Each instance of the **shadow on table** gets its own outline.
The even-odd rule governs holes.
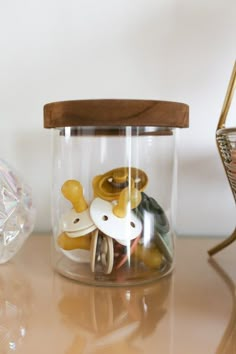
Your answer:
[[[223,336],[217,348],[216,354],[232,354],[236,353],[236,289],[235,284],[233,281],[224,269],[217,263],[215,259],[211,258],[210,257],[209,262],[210,264],[224,282],[228,288],[232,297],[232,307],[231,316]]]

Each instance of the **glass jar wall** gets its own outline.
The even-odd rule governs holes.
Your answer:
[[[173,226],[176,164],[175,145],[176,127],[164,126],[114,125],[116,124],[98,126],[86,125],[75,125],[52,128],[53,150],[52,209],[53,243],[53,264],[58,272],[68,277],[88,284],[114,286],[138,284],[148,282],[159,278],[171,272],[173,268],[175,252],[174,247],[174,233]]]
[[[55,249],[55,265],[59,272],[76,279],[88,282],[108,282],[114,284],[121,282],[136,282],[158,277],[169,272],[172,268],[174,253],[171,207],[172,198],[174,167],[174,129],[149,128],[149,129],[126,127],[122,128],[108,127],[95,128],[91,127],[67,127],[53,130],[54,161],[53,192],[53,229]]]

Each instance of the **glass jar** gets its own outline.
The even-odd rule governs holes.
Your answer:
[[[53,264],[58,272],[68,277],[88,284],[112,286],[139,284],[157,279],[171,272],[174,262],[174,233],[173,226],[176,166],[175,142],[176,128],[188,127],[188,106],[182,103],[159,101],[135,100],[80,100],[50,103],[44,106],[44,128],[52,128],[53,152],[52,203],[53,250]]]

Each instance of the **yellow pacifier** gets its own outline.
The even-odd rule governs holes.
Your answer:
[[[95,176],[93,180],[93,188],[95,197],[99,197],[105,200],[111,201],[119,199],[120,194],[122,190],[130,185],[135,188],[141,192],[146,188],[148,182],[148,178],[144,171],[133,167],[121,167],[109,171],[102,175]]]

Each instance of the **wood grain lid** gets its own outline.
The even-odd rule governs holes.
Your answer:
[[[184,128],[189,126],[189,106],[183,103],[164,101],[146,100],[112,99],[99,99],[95,100],[82,100],[66,101],[49,103],[44,106],[44,128],[51,128],[71,126],[71,127],[78,126],[148,126],[171,127],[175,127]]]

